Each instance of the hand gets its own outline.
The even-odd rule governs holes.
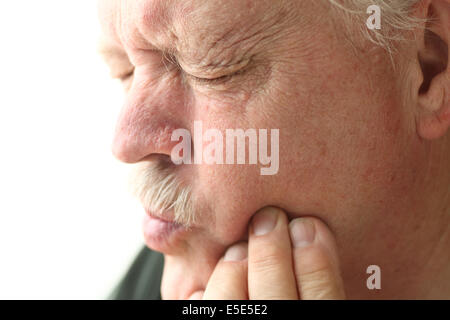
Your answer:
[[[209,280],[202,299],[210,299],[223,300],[234,299],[238,300],[253,299],[259,300],[282,299],[345,299],[345,294],[339,268],[334,237],[325,224],[318,219],[309,217],[295,219],[288,223],[287,215],[280,209],[268,207],[261,210],[252,219],[249,229],[249,241],[236,244],[230,247],[219,261]],[[203,293],[196,293],[195,298],[201,297]]]

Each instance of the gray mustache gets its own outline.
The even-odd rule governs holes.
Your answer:
[[[164,218],[164,213],[173,211],[175,222],[188,227],[195,223],[195,214],[192,201],[192,189],[188,186],[184,186],[175,173],[172,167],[163,161],[149,161],[135,164],[130,176],[130,187],[131,191],[141,202],[145,209]]]

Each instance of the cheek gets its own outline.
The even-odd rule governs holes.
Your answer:
[[[250,147],[247,138],[245,145],[245,164],[237,164],[236,153],[237,144],[235,140],[233,147],[234,151],[234,164],[204,164],[191,166],[193,181],[197,203],[202,207],[198,209],[202,214],[201,220],[206,222],[208,226],[209,237],[224,245],[229,245],[237,241],[246,239],[248,224],[251,218],[259,209],[270,204],[275,197],[268,196],[267,189],[272,189],[268,186],[276,182],[279,175],[269,176],[261,176],[261,168],[266,168],[271,165],[261,165],[259,143],[261,136],[259,129],[269,129],[268,141],[270,137],[270,130],[280,126],[270,124],[256,115],[245,111],[252,107],[244,103],[228,104],[219,104],[211,99],[198,99],[196,106],[196,119],[202,122],[204,134],[208,129],[217,129],[222,133],[223,151],[223,159],[226,163],[226,155],[231,151],[226,144],[227,135],[226,129],[241,129],[245,131],[249,129],[255,129],[256,137],[256,164],[249,164]],[[211,142],[203,142],[203,151]],[[268,153],[272,147],[268,144]]]
[[[234,184],[218,186],[221,191],[219,194],[223,195],[221,199],[215,202],[213,211],[215,216],[213,227],[215,235],[222,241],[225,246],[235,242],[248,239],[248,225],[251,218],[256,212],[264,206],[264,200],[261,192],[258,192],[259,185],[255,182],[250,181],[250,179],[239,176],[239,179],[236,175]]]
[[[286,83],[279,83],[284,101],[280,100],[277,109],[280,113],[271,118],[282,126],[280,133],[280,168],[278,189],[290,191],[279,193],[278,199],[290,210],[315,214],[327,219],[337,212],[347,212],[352,207],[357,207],[365,200],[367,206],[376,205],[376,202],[388,201],[392,203],[394,198],[401,195],[412,181],[411,171],[419,160],[414,151],[417,147],[414,132],[414,126],[403,109],[394,85],[379,74],[390,74],[385,70],[371,70],[356,72],[357,66],[344,62],[335,66],[312,66],[317,69],[309,79],[301,77],[289,79]],[[369,78],[376,78],[378,84],[374,90]]]
[[[405,151],[414,147],[410,137],[411,124],[406,122],[392,88],[378,88],[382,93],[372,92],[366,76],[358,74],[354,76],[342,70],[327,66],[326,70],[316,70],[314,78],[304,79],[289,79],[272,83],[268,96],[253,98],[249,104],[218,104],[214,100],[203,97],[196,102],[196,119],[202,121],[205,129],[216,128],[223,132],[228,128],[252,128],[279,129],[280,135],[279,172],[273,176],[260,176],[259,166],[239,165],[195,165],[195,187],[203,205],[202,209],[211,228],[211,235],[227,244],[236,241],[245,236],[248,222],[257,210],[267,205],[275,205],[297,214],[314,214],[326,220],[332,220],[337,216],[354,212],[357,208],[392,204],[407,188],[411,180],[411,169],[415,163],[414,156]],[[349,71],[355,66],[346,66]]]
[[[263,207],[268,199],[264,199],[263,182],[260,177],[259,168],[255,165],[244,165],[201,165],[196,167],[196,180],[195,182],[196,194],[201,197],[197,203],[205,204],[201,211],[204,215],[201,220],[207,223],[207,231],[210,237],[225,246],[226,246],[238,241],[247,239],[247,228],[249,221],[254,213]]]

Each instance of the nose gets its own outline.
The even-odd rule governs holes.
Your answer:
[[[172,81],[172,87],[168,87],[161,84],[157,86],[149,87],[131,88],[121,112],[118,120],[112,146],[112,151],[115,157],[121,161],[127,163],[134,163],[138,162],[152,154],[161,154],[170,155],[172,148],[179,142],[175,141],[171,141],[172,132],[177,129],[182,128],[186,118],[184,99],[182,96],[182,88],[176,88]]]

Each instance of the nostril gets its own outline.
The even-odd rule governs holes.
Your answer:
[[[146,157],[141,160],[142,161],[146,161],[157,162],[161,167],[162,168],[168,168],[176,165],[172,162],[170,155],[159,153],[153,153]]]

